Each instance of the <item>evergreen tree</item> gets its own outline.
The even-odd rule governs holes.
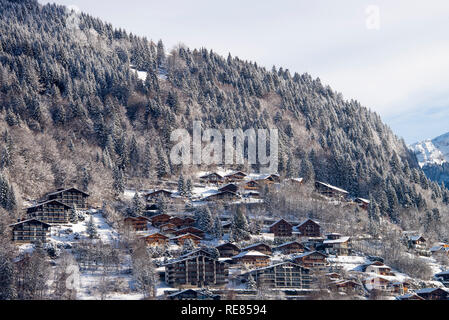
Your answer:
[[[186,188],[183,175],[181,174],[178,181],[178,193],[182,196],[186,196],[187,192],[186,193]]]
[[[144,203],[139,195],[137,191],[133,197],[132,202],[132,215],[135,216],[140,216],[143,214],[145,207]]]
[[[86,232],[90,239],[93,239],[98,237],[98,234],[97,227],[93,219],[93,216],[91,215],[89,220],[87,224],[87,227]]]

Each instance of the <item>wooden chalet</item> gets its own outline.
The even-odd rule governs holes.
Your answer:
[[[220,300],[221,296],[217,294],[214,294],[205,290],[186,289],[181,291],[173,293],[167,296],[168,301],[169,300]]]
[[[10,225],[12,237],[12,241],[19,244],[24,243],[34,243],[38,242],[45,243],[47,240],[47,236],[50,231],[51,226],[47,223],[40,221],[36,219],[28,219]]]
[[[367,210],[369,209],[370,201],[366,199],[362,198],[357,198],[353,201],[358,204],[362,209]]]
[[[190,217],[186,217],[182,220],[184,220],[184,226],[193,226],[191,225],[195,224],[196,220],[194,218]]]
[[[224,181],[224,177],[219,174],[215,172],[213,172],[208,174],[207,174],[200,177],[200,182],[212,184],[216,184],[223,183]]]
[[[124,223],[126,227],[130,228],[135,231],[143,231],[148,230],[148,225],[149,219],[145,217],[141,216],[137,216],[139,217],[128,217],[124,218]]]
[[[394,275],[391,270],[392,269],[379,261],[375,261],[361,266],[361,270],[366,273],[387,276],[392,276]]]
[[[256,180],[259,185],[270,185],[276,183],[280,183],[280,176],[276,174],[272,174],[263,178]]]
[[[175,224],[170,222],[163,224],[159,226],[160,231],[165,232],[171,232],[175,233],[177,228]]]
[[[311,219],[308,219],[296,226],[295,228],[299,236],[304,237],[320,237],[321,233],[321,227],[318,222],[315,221]]]
[[[307,248],[304,247],[304,245],[297,241],[290,241],[292,242],[287,242],[280,245],[274,248],[274,250],[282,253],[283,254],[291,254],[304,253],[304,252]]]
[[[162,214],[158,214],[153,216],[149,218],[153,226],[158,227],[161,225],[169,222],[171,218],[171,216],[167,214],[163,213]]]
[[[315,190],[321,194],[327,197],[339,199],[343,200],[347,198],[349,194],[346,190],[339,188],[323,182],[317,181],[315,183]]]
[[[173,225],[176,228],[178,228],[186,226],[185,224],[185,220],[183,218],[177,217],[171,217],[168,223]]]
[[[175,235],[180,235],[188,233],[193,234],[201,238],[201,239],[204,238],[204,234],[205,235],[204,231],[195,227],[189,226],[175,231]]]
[[[434,278],[442,283],[447,287],[449,287],[449,270],[448,270],[441,272],[434,275]]]
[[[215,286],[224,287],[228,282],[228,276],[229,274],[228,263],[222,262],[207,255],[197,255],[195,256],[191,256],[165,264],[165,280],[167,284],[173,287],[194,287]]]
[[[173,196],[173,192],[163,189],[159,189],[161,190],[157,190],[147,193],[146,196],[147,201],[150,202],[154,203],[160,201],[166,201],[171,200],[172,196]]]
[[[334,234],[329,234],[327,235],[327,239],[323,241],[323,247],[327,254],[340,255],[350,255],[351,251],[351,238],[347,236],[341,236],[340,234],[332,233]]]
[[[243,251],[257,251],[267,255],[271,255],[272,253],[272,249],[269,245],[262,243],[256,243],[241,249]]]
[[[317,251],[313,251],[311,252],[306,252],[297,256],[293,257],[293,261],[298,264],[302,265],[308,268],[316,269],[321,269],[327,266],[327,255]]]
[[[228,222],[223,222],[222,225],[222,229],[224,233],[229,233],[232,227],[232,222],[226,221]]]
[[[232,183],[228,184],[218,189],[219,192],[223,192],[228,191],[235,193],[237,193],[237,192],[239,188],[236,184]]]
[[[192,240],[195,245],[198,245],[200,242],[202,238],[193,234],[187,233],[186,234],[182,234],[172,238],[170,240],[181,246],[183,246],[188,239]]]
[[[392,291],[391,288],[392,282],[388,279],[378,275],[372,275],[374,276],[370,276],[363,280],[364,285],[366,289],[370,291],[375,290],[390,292]]]
[[[415,291],[416,294],[426,300],[449,300],[449,289],[445,288],[426,288]]]
[[[27,208],[27,214],[30,218],[34,218],[40,221],[51,224],[60,224],[69,223],[69,214],[72,209],[71,207],[59,201],[55,200],[48,200],[50,201],[43,202],[31,207]]]
[[[337,281],[332,281],[329,285],[330,289],[333,290],[340,292],[349,293],[363,293],[363,285],[360,283],[354,280],[335,280]]]
[[[240,199],[240,197],[237,193],[230,191],[222,191],[208,196],[203,199],[205,201],[235,201]]]
[[[408,236],[408,242],[409,248],[420,250],[426,249],[426,240],[423,236],[419,235],[411,235],[413,236]]]
[[[269,229],[270,233],[273,233],[275,237],[292,237],[292,231],[293,227],[289,222],[284,219],[281,219],[269,226]]]
[[[238,171],[231,174],[227,175],[224,176],[225,181],[230,182],[237,182],[241,181],[247,177],[247,174],[241,171]]]
[[[58,189],[57,191],[47,194],[47,200],[56,200],[64,204],[76,209],[81,210],[88,210],[88,200],[89,194],[85,192],[74,187],[66,189]]]
[[[220,257],[231,257],[235,256],[241,252],[240,248],[236,245],[232,243],[228,242],[223,244],[222,244],[215,247],[219,252],[220,253]]]
[[[415,293],[408,293],[406,294],[395,297],[397,298],[394,299],[399,300],[405,300],[403,301],[410,300],[426,300]]]
[[[169,239],[166,235],[157,232],[150,235],[145,236],[140,239],[143,239],[145,241],[148,246],[163,246],[167,244],[169,240]]]
[[[257,182],[254,180],[250,180],[252,181],[245,182],[243,185],[243,189],[248,190],[252,190],[256,191],[260,190],[261,185]]]
[[[241,276],[246,282],[251,274],[256,283],[264,287],[271,288],[280,288],[285,289],[289,288],[302,289],[310,289],[312,280],[311,270],[300,265],[290,262],[283,262],[249,271]]]
[[[248,268],[258,268],[267,266],[270,262],[270,258],[269,256],[258,251],[242,251],[237,255],[233,257],[232,258],[233,263],[242,265]]]
[[[301,187],[303,184],[303,178],[289,178],[284,181],[285,185],[286,184],[293,187]]]

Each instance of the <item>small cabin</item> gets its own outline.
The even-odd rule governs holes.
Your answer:
[[[292,231],[293,227],[289,222],[284,219],[281,219],[269,226],[269,229],[270,233],[273,233],[275,237],[292,237]]]
[[[225,176],[224,179],[228,182],[235,182],[242,181],[247,175],[247,174],[241,171],[238,171],[231,174]]]
[[[306,249],[304,246],[304,245],[297,241],[293,241],[285,243],[284,243],[274,248],[274,250],[282,253],[283,254],[292,254],[303,253]]]
[[[163,246],[167,244],[169,240],[169,238],[163,234],[161,233],[153,233],[153,234],[142,237],[142,238],[146,243],[149,246]]]
[[[172,196],[173,196],[173,192],[163,189],[159,189],[161,190],[156,190],[148,193],[146,194],[146,198],[148,202],[152,202],[163,201],[171,200]]]
[[[204,231],[195,227],[189,226],[175,231],[175,235],[180,235],[188,233],[193,234],[201,238],[201,239],[204,238],[204,234],[205,235]]]
[[[26,243],[34,243],[38,242],[45,243],[47,240],[47,236],[50,231],[51,226],[47,223],[40,221],[36,219],[30,219],[26,220],[23,220],[9,226],[11,228],[12,236],[12,241],[19,244]]]
[[[137,216],[139,217],[127,217],[124,219],[124,223],[126,227],[130,228],[135,231],[143,231],[148,230],[148,225],[149,219],[145,217],[141,216]]]
[[[320,181],[316,181],[315,184],[315,190],[319,193],[325,196],[330,198],[334,198],[344,200],[348,197],[349,193],[345,190]]]
[[[169,222],[171,218],[171,216],[167,214],[163,213],[162,214],[158,214],[153,216],[149,218],[153,226],[158,227],[161,225]]]
[[[203,290],[186,289],[169,295],[167,297],[168,300],[220,300],[222,296],[215,294],[211,293],[207,291]]]
[[[223,192],[228,191],[235,193],[237,193],[238,189],[239,189],[237,185],[232,183],[228,184],[218,189],[219,192]]]
[[[241,252],[240,248],[236,245],[232,243],[228,242],[223,244],[222,244],[215,247],[219,252],[220,253],[220,257],[231,257],[235,256]]]
[[[418,290],[415,293],[422,298],[426,300],[449,300],[449,289],[445,288],[426,288]]]
[[[368,210],[370,203],[370,201],[366,199],[362,198],[357,198],[353,201],[359,205],[359,207],[365,210]]]
[[[213,172],[202,176],[199,178],[201,183],[217,184],[221,183],[224,181],[224,177],[217,173]]]
[[[252,190],[256,191],[260,189],[260,187],[261,187],[259,183],[253,180],[252,180],[243,184],[243,189],[248,190]]]
[[[312,269],[316,268],[320,269],[326,266],[327,266],[327,255],[317,251],[314,251],[310,252],[306,252],[300,255],[293,257],[293,261],[308,268],[312,268]]]
[[[243,251],[257,251],[267,255],[271,255],[272,254],[272,250],[270,246],[266,244],[262,243],[258,243],[251,245],[241,249]]]
[[[232,258],[233,263],[240,264],[245,266],[249,268],[258,268],[268,266],[270,262],[270,258],[269,256],[258,251],[242,251],[237,255],[233,257]]]
[[[320,237],[321,233],[321,227],[318,222],[315,221],[311,219],[306,220],[295,227],[296,231],[297,231],[299,236],[304,237]]]
[[[201,239],[202,238],[193,234],[187,233],[186,234],[182,234],[172,238],[170,240],[178,244],[178,245],[183,246],[188,239],[192,240],[195,245],[197,245],[200,243]]]
[[[240,196],[234,192],[230,191],[222,191],[208,196],[203,199],[205,201],[235,201],[240,200]]]

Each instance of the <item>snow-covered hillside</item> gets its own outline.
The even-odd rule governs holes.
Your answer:
[[[427,140],[410,145],[410,149],[416,153],[419,163],[421,167],[427,164],[441,164],[445,162],[449,162],[449,132],[432,140]]]

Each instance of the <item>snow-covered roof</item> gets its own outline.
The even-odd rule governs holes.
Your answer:
[[[282,218],[280,219],[268,226],[270,228],[277,224],[278,223],[282,221],[283,221],[291,225],[289,222]]]
[[[342,243],[346,242],[350,240],[350,237],[349,236],[345,236],[338,239],[332,240],[325,240],[324,239],[323,244],[333,244]]]
[[[293,259],[300,258],[308,256],[312,254],[317,254],[327,257],[327,255],[318,251],[309,251],[311,252],[306,252],[299,255],[293,257]]]
[[[319,222],[316,221],[312,219],[309,218],[307,219],[296,226],[296,228],[300,227],[306,223],[310,221],[314,222],[314,223],[319,225]]]
[[[32,219],[23,220],[9,225],[11,227],[13,226],[22,224],[27,222],[34,221],[38,222],[47,226],[51,226],[50,224],[46,223],[34,218],[30,218]]]
[[[343,189],[337,187],[320,181],[317,181],[315,182],[323,185],[329,188],[337,191],[343,193],[348,194],[349,192]]]
[[[253,250],[249,251],[243,251],[237,255],[231,258],[233,258],[233,259],[245,257],[269,257],[269,256],[262,253],[258,251],[254,251]]]

